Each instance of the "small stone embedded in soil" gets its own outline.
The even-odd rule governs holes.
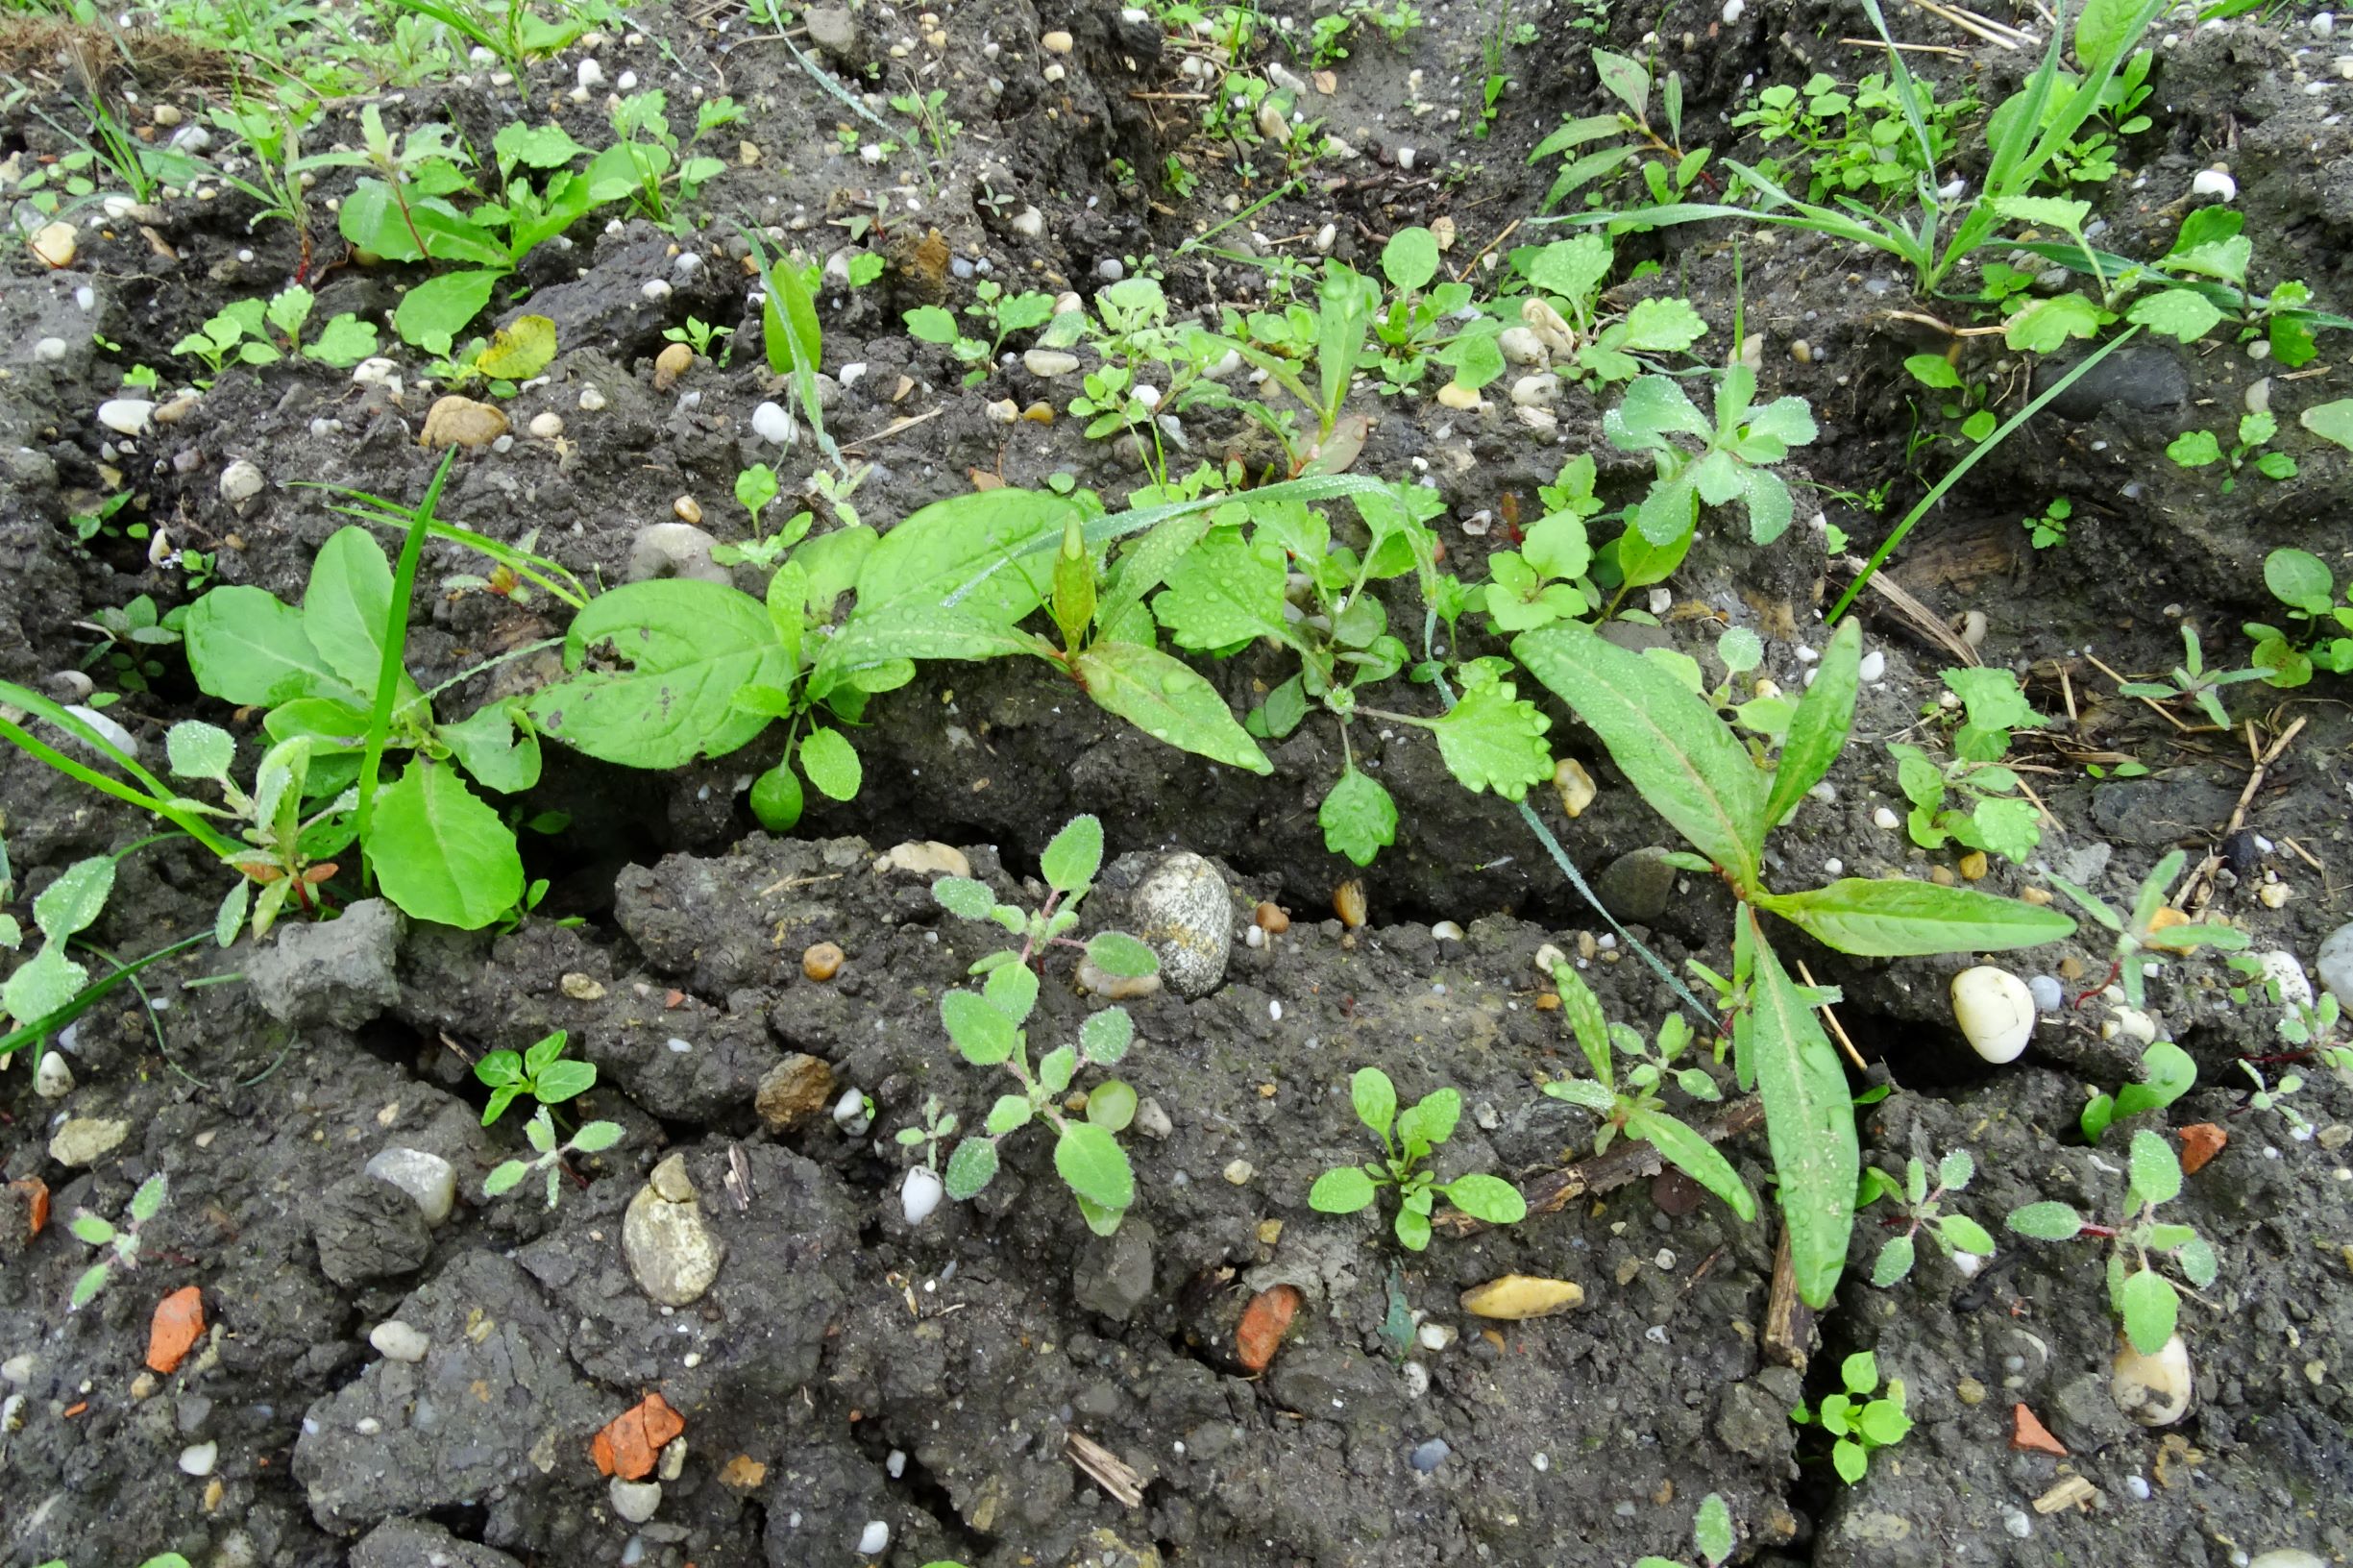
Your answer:
[[[184,1474],[195,1478],[209,1477],[217,1463],[218,1454],[218,1442],[208,1441],[184,1448],[179,1457],[178,1467]]]
[[[2038,1452],[2061,1458],[2067,1457],[2069,1451],[2048,1431],[2027,1405],[2016,1402],[2013,1410],[2013,1431],[2009,1445],[2015,1450],[2025,1452]]]
[[[971,866],[961,850],[938,841],[907,841],[894,846],[878,859],[876,872],[895,871],[933,876],[971,877]]]
[[[1256,1174],[1255,1166],[1249,1161],[1238,1158],[1230,1162],[1222,1170],[1223,1179],[1231,1185],[1238,1187],[1246,1185]]]
[[[28,239],[29,248],[36,258],[52,269],[61,269],[71,266],[77,257],[77,231],[73,224],[62,221],[53,221],[35,231]]]
[[[409,1324],[398,1319],[390,1319],[379,1324],[369,1335],[370,1345],[388,1360],[411,1363],[422,1361],[429,1351],[430,1342],[429,1336]]]
[[[1164,858],[1139,885],[1132,898],[1136,935],[1153,949],[1160,962],[1160,975],[1177,994],[1194,999],[1211,993],[1224,977],[1232,941],[1233,898],[1217,869],[1197,854],[1182,851]]]
[[[1023,366],[1030,374],[1042,380],[1056,379],[1071,374],[1079,368],[1080,361],[1077,355],[1065,351],[1037,348],[1025,350],[1022,355]]]
[[[2316,957],[2315,971],[2319,984],[2344,1007],[2353,1008],[2353,922],[2338,927],[2321,944]]]
[[[75,1078],[70,1066],[61,1051],[52,1048],[42,1052],[34,1078],[35,1092],[41,1098],[54,1100],[63,1098],[75,1087]]]
[[[801,968],[805,977],[814,982],[821,983],[831,981],[841,968],[846,958],[843,950],[836,943],[822,942],[809,946],[802,955]]]
[[[190,1285],[168,1294],[158,1303],[151,1317],[150,1334],[145,1361],[150,1369],[164,1376],[175,1372],[205,1332],[206,1320],[199,1287]]]
[[[667,392],[691,370],[696,361],[695,352],[686,344],[674,342],[666,346],[656,357],[653,374],[653,384],[656,391]]]
[[[48,1142],[50,1158],[70,1168],[91,1165],[123,1143],[130,1131],[130,1124],[122,1119],[95,1117],[74,1117],[65,1121]]]
[[[944,1184],[940,1176],[927,1166],[917,1166],[910,1169],[903,1180],[900,1194],[901,1213],[905,1222],[911,1226],[920,1225],[936,1212],[944,1195]]]
[[[651,1393],[599,1431],[591,1440],[591,1456],[601,1474],[626,1481],[638,1481],[652,1473],[661,1451],[684,1432],[685,1422],[659,1393]]]
[[[1645,846],[1620,856],[1605,868],[1594,886],[1604,907],[1624,921],[1654,922],[1665,914],[1674,894],[1677,870],[1666,860],[1667,850],[1658,846]]]
[[[534,437],[545,440],[551,440],[564,432],[565,425],[561,415],[551,410],[539,413],[530,420],[527,427],[528,433]]]
[[[2065,989],[2054,976],[2037,975],[2027,981],[2029,992],[2038,1011],[2046,1014],[2058,1012],[2065,1002]]]
[[[708,1228],[691,1184],[684,1185],[684,1199],[669,1197],[664,1189],[676,1192],[684,1180],[681,1157],[673,1157],[680,1165],[674,1179],[663,1181],[664,1167],[657,1167],[654,1179],[632,1198],[624,1215],[623,1250],[633,1278],[649,1297],[665,1306],[684,1307],[700,1298],[716,1281],[725,1255],[724,1243]]]
[[[386,1148],[367,1162],[362,1173],[389,1184],[407,1193],[415,1202],[428,1226],[436,1228],[448,1220],[453,1210],[456,1181],[454,1168],[449,1160],[429,1152],[402,1147]]]
[[[755,1109],[764,1124],[778,1132],[825,1110],[833,1093],[833,1071],[824,1060],[805,1053],[793,1053],[766,1071],[755,1093]]]
[[[218,492],[223,501],[233,506],[240,506],[259,496],[266,487],[267,481],[260,469],[249,460],[239,458],[233,461],[224,469],[218,483]]]
[[[590,1002],[601,999],[606,993],[606,988],[602,983],[585,972],[570,971],[562,975],[559,985],[564,994],[575,1000]]]
[[[759,438],[772,445],[787,446],[796,442],[798,429],[791,414],[774,401],[764,401],[755,407],[750,418],[750,428]]]
[[[2188,1412],[2194,1393],[2192,1364],[2183,1336],[2176,1334],[2154,1355],[2144,1355],[2120,1334],[2119,1347],[2111,1365],[2111,1395],[2118,1409],[2139,1425],[2151,1428],[2172,1425]]]
[[[109,429],[125,436],[136,437],[145,434],[151,426],[157,405],[153,401],[138,399],[113,399],[101,404],[97,411],[98,422]]]
[[[496,406],[453,394],[438,399],[429,409],[418,444],[429,450],[442,450],[455,445],[472,451],[486,448],[511,428],[505,414]]]
[[[1435,1471],[1451,1455],[1451,1446],[1442,1438],[1434,1437],[1419,1444],[1411,1451],[1409,1461],[1413,1469],[1424,1474]]]
[[[889,1526],[884,1521],[875,1520],[865,1523],[856,1549],[861,1556],[878,1556],[888,1548],[891,1536]]]
[[[1352,930],[1364,926],[1368,912],[1364,886],[1360,880],[1352,878],[1344,881],[1336,888],[1333,897],[1333,906],[1335,913],[1344,925]]]
[[[730,582],[729,572],[713,558],[717,540],[706,531],[683,521],[649,525],[639,529],[633,538],[625,572],[627,582],[678,578],[723,584]]]
[[[1573,820],[1580,817],[1592,803],[1597,796],[1597,787],[1589,772],[1581,762],[1573,758],[1563,758],[1556,764],[1553,782],[1566,816]]]
[[[1066,31],[1057,30],[1045,33],[1041,39],[1042,46],[1049,52],[1065,55],[1070,55],[1074,48],[1073,35]]]
[[[658,1482],[629,1482],[616,1477],[609,1483],[608,1495],[615,1513],[626,1522],[642,1524],[652,1519],[659,1507],[664,1490]]]
[[[1499,1320],[1521,1320],[1559,1313],[1581,1305],[1585,1297],[1581,1286],[1566,1281],[1514,1274],[1501,1277],[1462,1292],[1458,1301],[1463,1310],[1477,1316]]]

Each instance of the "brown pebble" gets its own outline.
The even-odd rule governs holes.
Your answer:
[[[2049,905],[2052,901],[2052,894],[2047,890],[2032,886],[2021,888],[2020,896],[2022,901],[2039,907]]]
[[[695,352],[685,343],[674,342],[667,345],[656,357],[652,382],[656,390],[667,392],[692,368],[696,359]]]
[[[1930,880],[1938,886],[1952,886],[1956,879],[1951,869],[1942,866],[1931,867]]]
[[[846,956],[841,946],[829,942],[817,943],[807,948],[802,957],[802,968],[806,978],[816,982],[825,982],[832,979],[844,964]]]
[[[1974,881],[1982,879],[1988,873],[1989,864],[1987,855],[1982,851],[1973,850],[1963,856],[1958,864],[1959,874],[1964,880]]]
[[[1541,992],[1536,997],[1533,1004],[1536,1010],[1547,1012],[1558,1010],[1560,1006],[1560,1000],[1557,994],[1553,992]]]
[[[1352,878],[1341,883],[1335,891],[1333,898],[1334,910],[1344,925],[1352,929],[1361,927],[1366,922],[1367,907],[1364,886],[1360,879]]]
[[[702,520],[702,510],[698,502],[690,496],[681,495],[674,500],[673,505],[674,513],[680,521],[692,525],[699,525]]]
[[[1287,913],[1272,902],[1262,900],[1257,904],[1254,914],[1255,923],[1262,930],[1270,934],[1279,935],[1289,930],[1290,920]]]

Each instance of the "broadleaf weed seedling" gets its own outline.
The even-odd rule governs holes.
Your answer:
[[[2077,1007],[2111,984],[2120,984],[2125,1000],[2135,1008],[2145,1007],[2145,981],[2171,956],[2182,956],[2201,947],[2226,952],[2246,948],[2250,937],[2244,932],[2224,924],[2177,923],[2157,925],[2159,915],[2168,909],[2168,894],[2187,861],[2186,852],[2177,849],[2163,857],[2145,878],[2129,915],[2120,914],[2088,890],[2052,872],[2047,879],[2115,937],[2110,974],[2077,997]]]
[[[2004,763],[2016,729],[2043,727],[2047,722],[2027,702],[2011,671],[1988,668],[1945,670],[1942,678],[1967,718],[1952,733],[1953,759],[1942,764],[1918,746],[1890,742],[1888,751],[1898,764],[1898,786],[1910,803],[1906,828],[1913,842],[1927,850],[1942,848],[1950,841],[2022,864],[2042,840],[2041,809],[2022,796],[2021,776]],[[1931,718],[1941,714],[1941,706],[1927,710]],[[1948,806],[1948,798],[1958,798],[1962,806]]]
[[[2353,674],[2353,578],[2348,578],[2345,600],[2340,603],[2331,568],[2316,554],[2289,546],[2267,553],[2264,570],[2267,588],[2289,612],[2286,618],[2294,629],[2283,629],[2260,623],[2245,623],[2243,632],[2257,644],[2253,661],[2273,688],[2292,688],[2309,682],[2315,671]]]
[[[624,1135],[623,1126],[613,1121],[594,1120],[582,1124],[568,1139],[559,1143],[550,1109],[542,1103],[524,1128],[534,1156],[530,1160],[511,1159],[496,1166],[484,1180],[483,1190],[486,1197],[500,1197],[519,1185],[532,1172],[545,1170],[548,1209],[557,1208],[566,1155],[601,1153],[617,1145]]]
[[[2219,698],[2219,691],[2226,686],[2266,678],[2269,672],[2260,669],[2208,670],[2205,665],[2201,644],[2194,628],[2185,624],[2182,628],[2185,659],[2168,674],[2168,683],[2133,681],[2120,683],[2119,694],[2159,702],[2186,698],[2194,701],[2215,725],[2227,731],[2233,724]]]
[[[1572,119],[1540,141],[1528,157],[1532,164],[1561,154],[1568,159],[1539,207],[1547,213],[1573,194],[1617,176],[1630,162],[1639,170],[1650,202],[1662,207],[1683,202],[1694,185],[1704,181],[1711,193],[1717,185],[1705,171],[1712,153],[1707,147],[1684,148],[1682,135],[1683,90],[1679,72],[1654,81],[1651,67],[1630,57],[1595,46],[1590,55],[1602,86],[1626,107],[1613,112]],[[1641,208],[1628,208],[1611,227],[1643,228]],[[1653,127],[1651,98],[1655,85],[1662,127]],[[1597,142],[1608,143],[1595,151],[1575,152]]]
[[[1105,1083],[1089,1094],[1083,1116],[1066,1115],[1063,1099],[1082,1067],[1116,1066],[1133,1042],[1131,1015],[1116,1005],[1090,1014],[1075,1043],[1055,1047],[1032,1066],[1024,1028],[1038,998],[1038,964],[1051,948],[1077,949],[1089,967],[1111,978],[1139,979],[1158,973],[1158,958],[1148,946],[1123,932],[1102,931],[1083,943],[1070,936],[1100,866],[1105,843],[1099,820],[1080,815],[1060,830],[1040,858],[1048,896],[1036,912],[998,902],[986,884],[968,877],[944,877],[932,886],[935,899],[960,919],[993,922],[1022,940],[1020,949],[1001,948],[974,962],[969,972],[985,976],[981,989],[950,991],[940,1001],[941,1019],[952,1043],[970,1066],[1004,1068],[1020,1090],[997,1097],[978,1133],[968,1134],[955,1146],[944,1177],[947,1196],[964,1202],[983,1191],[1000,1168],[1000,1141],[1037,1120],[1055,1131],[1054,1164],[1091,1232],[1105,1237],[1116,1232],[1136,1195],[1132,1165],[1116,1136],[1133,1116],[1136,1099]]]
[[[1918,1237],[1924,1232],[1948,1260],[1966,1255],[1982,1262],[1997,1251],[1993,1237],[1977,1221],[1945,1208],[1949,1195],[1966,1188],[1975,1172],[1974,1161],[1966,1150],[1952,1150],[1938,1162],[1931,1186],[1929,1167],[1919,1158],[1908,1159],[1901,1182],[1877,1166],[1865,1166],[1857,1200],[1858,1211],[1885,1196],[1892,1198],[1899,1216],[1884,1222],[1903,1229],[1884,1244],[1873,1264],[1872,1285],[1888,1289],[1910,1275],[1917,1260]]]
[[[2135,1133],[2130,1144],[2128,1185],[2121,1218],[2114,1228],[2092,1223],[2067,1203],[2046,1200],[2025,1205],[2009,1215],[2006,1226],[2015,1233],[2034,1239],[2062,1241],[2089,1236],[2109,1242],[2107,1272],[2110,1305],[2135,1350],[2155,1356],[2174,1334],[2179,1311],[2179,1290],[2156,1266],[2156,1259],[2167,1259],[2194,1289],[2203,1289],[2217,1278],[2219,1266],[2214,1250],[2189,1224],[2158,1221],[2155,1211],[2178,1196],[2184,1184],[2179,1159],[2165,1136],[2144,1130]]]
[[[116,1270],[135,1271],[140,1262],[141,1230],[162,1211],[168,1192],[168,1179],[160,1171],[144,1180],[132,1196],[120,1226],[86,1210],[78,1210],[67,1223],[72,1236],[86,1244],[106,1249],[109,1253],[79,1275],[71,1292],[68,1310],[77,1311],[96,1297],[110,1284]]]
[[[1704,1568],[1718,1568],[1730,1557],[1736,1542],[1729,1507],[1719,1494],[1711,1492],[1702,1499],[1692,1526],[1694,1547]],[[1680,1560],[1653,1556],[1638,1558],[1632,1568],[1687,1568]]]
[[[1549,971],[1560,999],[1560,1010],[1593,1071],[1592,1079],[1556,1079],[1542,1086],[1545,1095],[1586,1109],[1602,1120],[1592,1151],[1601,1156],[1618,1135],[1653,1144],[1662,1158],[1724,1201],[1745,1222],[1756,1218],[1755,1199],[1745,1182],[1718,1149],[1666,1110],[1659,1090],[1669,1078],[1690,1098],[1710,1103],[1721,1100],[1721,1091],[1703,1067],[1675,1066],[1694,1039],[1690,1023],[1680,1013],[1670,1013],[1661,1022],[1654,1044],[1646,1044],[1630,1026],[1608,1024],[1598,998],[1566,959],[1556,957]],[[1622,1084],[1616,1057],[1628,1059]]]
[[[1319,1176],[1309,1192],[1309,1207],[1320,1213],[1351,1215],[1374,1204],[1382,1188],[1395,1188],[1399,1205],[1393,1225],[1398,1241],[1409,1251],[1425,1251],[1431,1238],[1431,1218],[1437,1197],[1443,1196],[1465,1213],[1491,1224],[1513,1224],[1526,1216],[1526,1201],[1512,1185],[1492,1175],[1471,1174],[1441,1183],[1423,1164],[1452,1137],[1460,1116],[1460,1092],[1449,1087],[1436,1090],[1409,1108],[1400,1111],[1393,1083],[1377,1067],[1359,1068],[1351,1078],[1351,1100],[1358,1117],[1382,1140],[1383,1160],[1336,1167]]]
[[[2079,1116],[2079,1128],[2089,1143],[2097,1144],[2108,1128],[2116,1121],[2170,1105],[2195,1085],[2196,1071],[2194,1060],[2177,1044],[2166,1040],[2150,1043],[2142,1056],[2143,1080],[2121,1085],[2113,1095],[2103,1090],[2094,1092]]]
[[[582,1095],[596,1085],[599,1069],[590,1062],[563,1059],[569,1032],[560,1029],[550,1033],[522,1052],[496,1050],[484,1053],[474,1065],[474,1076],[492,1090],[480,1119],[483,1126],[493,1125],[513,1099],[527,1093],[539,1107],[551,1107]]]
[[[2052,499],[2039,514],[2022,519],[2021,524],[2028,530],[2030,546],[2037,551],[2064,546],[2067,540],[2068,527],[2072,511],[2071,502],[2063,497]]]
[[[1847,1357],[1840,1367],[1844,1391],[1826,1396],[1816,1411],[1802,1404],[1791,1411],[1791,1420],[1798,1425],[1817,1424],[1834,1439],[1830,1459],[1837,1474],[1849,1486],[1859,1483],[1867,1472],[1871,1454],[1901,1442],[1914,1426],[1906,1411],[1906,1391],[1903,1379],[1889,1378],[1883,1395],[1873,1397],[1880,1385],[1875,1353],[1865,1351]]]

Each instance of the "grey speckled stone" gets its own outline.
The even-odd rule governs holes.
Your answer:
[[[1136,928],[1134,934],[1150,945],[1160,959],[1162,980],[1182,997],[1198,998],[1213,992],[1224,976],[1230,952],[1234,914],[1232,896],[1219,871],[1200,855],[1181,851],[1163,860],[1137,888],[1132,900]]]
[[[624,1218],[622,1246],[631,1274],[645,1293],[663,1306],[683,1307],[699,1299],[717,1279],[726,1248],[706,1223],[690,1186],[686,1201],[671,1201],[659,1188],[683,1180],[682,1161],[672,1181],[649,1185],[632,1198]]]
[[[2353,1008],[2353,922],[2337,928],[2321,944],[2316,962],[2316,976],[2321,986],[2345,1007]]]

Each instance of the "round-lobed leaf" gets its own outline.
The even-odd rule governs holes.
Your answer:
[[[862,763],[849,742],[837,730],[819,726],[801,742],[799,755],[801,766],[813,785],[831,799],[846,801],[856,797],[862,783]]]
[[[2154,1133],[2145,1130],[2134,1133],[2130,1145],[2129,1162],[2131,1188],[2143,1202],[2162,1205],[2179,1195],[2183,1181],[2179,1160],[2169,1140]]]
[[[1066,1122],[1055,1148],[1055,1167],[1075,1193],[1104,1210],[1121,1213],[1132,1206],[1134,1199],[1133,1173],[1126,1154],[1109,1130],[1088,1122]]]
[[[1875,1287],[1886,1288],[1900,1282],[1909,1274],[1914,1264],[1916,1249],[1914,1239],[1909,1235],[1891,1238],[1882,1249],[1874,1265],[1871,1282]]]
[[[1132,1124],[1139,1103],[1136,1090],[1123,1080],[1113,1079],[1098,1085],[1090,1092],[1085,1114],[1090,1121],[1115,1134],[1124,1131]]]
[[[1355,1213],[1371,1205],[1377,1195],[1374,1184],[1360,1168],[1352,1165],[1334,1168],[1326,1172],[1312,1185],[1309,1196],[1310,1207],[1317,1212],[1337,1214]]]
[[[1016,1022],[982,996],[965,990],[945,992],[941,1001],[942,1018],[951,1040],[968,1062],[978,1066],[993,1066],[1010,1059],[1017,1041]]]
[[[2173,1286],[2152,1269],[2143,1268],[2126,1275],[2119,1291],[2117,1305],[2131,1344],[2145,1356],[2157,1355],[2173,1335],[2178,1318],[2179,1297]]]
[[[1028,1095],[1009,1093],[998,1097],[984,1123],[985,1132],[993,1138],[1001,1137],[1025,1126],[1034,1116],[1034,1107]],[[922,1136],[919,1131],[916,1141],[920,1141]]]
[[[787,761],[781,760],[756,779],[750,792],[750,804],[763,828],[776,834],[789,833],[797,826],[805,806],[805,793],[800,781]]]
[[[594,1120],[581,1125],[571,1140],[570,1146],[576,1152],[588,1154],[601,1153],[617,1145],[624,1135],[624,1129],[620,1123],[606,1120]]]

